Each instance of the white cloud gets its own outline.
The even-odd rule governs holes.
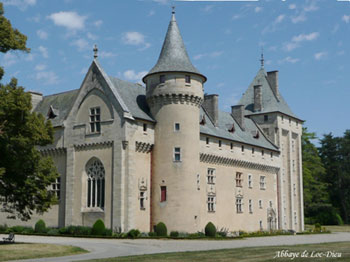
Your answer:
[[[38,49],[41,54],[44,58],[48,58],[49,57],[48,53],[48,49],[47,48],[43,46],[39,46]]]
[[[19,57],[18,57],[12,53],[5,53],[5,55],[3,57],[3,62],[2,62],[4,66],[9,66],[13,65],[17,63],[19,59]]]
[[[285,16],[286,15],[282,14],[277,17],[276,18],[271,24],[267,26],[263,29],[262,34],[264,34],[268,32],[272,32],[276,31],[278,24],[282,23],[285,18]]]
[[[104,58],[108,58],[115,57],[118,55],[116,54],[111,52],[101,51],[103,52],[99,52],[98,55],[99,57]]]
[[[145,39],[144,35],[138,32],[127,32],[123,34],[123,41],[125,44],[134,45],[140,45],[145,43]]]
[[[306,12],[309,12],[316,11],[320,8],[317,6],[316,5],[316,1],[311,1],[309,5],[305,6],[304,6],[303,10]]]
[[[293,64],[298,62],[299,61],[301,60],[297,58],[293,58],[289,56],[288,56],[286,57],[282,60],[279,61],[279,64],[286,63],[291,63]]]
[[[45,70],[47,66],[44,64],[40,64],[36,65],[34,69],[37,71],[41,71]]]
[[[291,51],[299,47],[300,47],[300,43],[306,41],[312,41],[318,38],[319,37],[319,33],[317,32],[313,32],[309,34],[301,34],[293,37],[291,41],[286,43],[284,43],[284,50],[289,51]]]
[[[89,32],[88,31],[87,36],[88,38],[92,40],[96,40],[98,37],[95,35]]]
[[[149,71],[144,71],[136,72],[133,70],[128,70],[124,72],[123,75],[126,80],[133,81],[141,83],[142,76],[143,78],[148,72]]]
[[[6,0],[2,2],[4,3],[4,5],[12,6],[16,6],[18,8],[22,11],[27,10],[25,9],[29,6],[34,6],[36,4],[36,0]]]
[[[28,55],[27,53],[24,59],[26,60],[24,61],[33,61],[34,59],[34,55],[30,53]]]
[[[102,20],[98,20],[94,22],[94,25],[99,28],[103,23],[103,21]]]
[[[39,29],[40,30],[36,30],[38,31],[36,32],[39,38],[43,40],[46,40],[48,37],[48,33],[44,31]]]
[[[203,8],[201,8],[202,11],[208,13],[212,11],[210,10],[212,10],[214,6],[212,5],[207,5]]]
[[[299,15],[292,17],[291,18],[292,23],[297,24],[295,23],[303,22],[307,20],[307,18],[304,12],[301,12]]]
[[[85,39],[81,38],[80,38],[76,40],[74,40],[71,44],[71,45],[76,46],[78,49],[78,51],[83,51],[88,49],[89,45],[89,44]]]
[[[223,53],[223,51],[213,51],[215,52],[207,53],[199,54],[194,56],[193,58],[194,60],[198,60],[205,57],[215,58],[221,56]]]
[[[35,76],[36,80],[40,81],[42,84],[47,85],[51,85],[56,84],[60,81],[58,81],[58,76],[52,71],[38,71]]]
[[[62,12],[53,13],[47,17],[53,21],[55,25],[65,27],[70,30],[80,30],[85,28],[85,21],[87,17],[85,16],[81,16],[75,12],[69,12],[60,11]]]
[[[345,23],[349,23],[350,21],[350,15],[344,15],[342,18],[342,19]]]
[[[258,13],[262,11],[262,7],[257,7],[259,6],[255,7],[254,11],[256,12],[254,13]]]
[[[328,53],[326,52],[319,52],[314,54],[314,57],[316,60],[320,60],[326,57]]]

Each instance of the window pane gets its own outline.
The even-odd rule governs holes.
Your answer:
[[[101,184],[100,179],[97,179],[97,202],[96,206],[99,207],[101,206],[100,199],[101,201]]]
[[[96,122],[96,132],[100,132],[101,128],[100,127],[100,122]]]
[[[88,188],[87,192],[88,190],[87,203],[87,207],[90,207],[91,203],[91,179],[88,179]]]
[[[100,112],[100,108],[96,108],[96,114],[98,114],[99,116]]]
[[[101,208],[104,208],[105,194],[105,180],[103,177],[102,182],[102,188],[101,192],[102,190],[101,195],[102,193],[101,202]]]
[[[92,207],[95,207],[95,200],[96,194],[95,196],[96,192],[96,181],[97,180],[93,179],[93,181],[92,185],[93,183],[92,188]]]
[[[166,186],[161,186],[161,202],[165,202],[166,200]]]

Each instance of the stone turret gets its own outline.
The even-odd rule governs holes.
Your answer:
[[[161,221],[165,223],[169,231],[174,230],[185,232],[195,232],[200,230],[200,210],[198,204],[200,200],[200,194],[196,187],[197,175],[199,171],[199,138],[200,134],[198,117],[200,107],[203,101],[203,83],[207,80],[191,63],[186,50],[177,24],[174,10],[173,12],[160,55],[156,64],[143,79],[146,84],[146,98],[153,116],[157,122],[155,129],[155,142],[153,154],[152,179],[152,224],[154,225]]]

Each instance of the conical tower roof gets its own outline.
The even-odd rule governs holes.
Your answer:
[[[144,83],[146,77],[152,74],[164,72],[184,72],[193,73],[202,76],[206,82],[206,77],[199,72],[192,64],[187,53],[180,31],[175,18],[175,13],[173,10],[171,20],[169,24],[165,39],[162,48],[160,55],[156,64],[143,79]]]

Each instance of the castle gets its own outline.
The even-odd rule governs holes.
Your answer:
[[[98,61],[97,48],[91,65],[79,89],[47,96],[31,92],[34,110],[41,113],[52,121],[55,131],[53,144],[40,149],[42,154],[53,158],[61,177],[51,187],[59,199],[59,204],[52,207],[48,213],[33,216],[27,223],[33,225],[39,218],[43,218],[48,226],[91,225],[100,217],[109,228],[125,231],[135,228],[145,232],[152,231],[155,224],[164,221],[169,231],[192,232],[202,231],[209,220],[220,228],[224,227],[232,231],[244,230],[249,231],[282,229],[300,231],[304,230],[303,209],[303,190],[301,148],[302,120],[293,114],[279,91],[278,71],[266,72],[263,65],[237,105],[232,107],[231,113],[218,110],[218,95],[205,95],[203,85],[207,78],[193,66],[186,51],[173,11],[171,19],[157,64],[143,78],[146,87],[118,79],[107,75]],[[3,212],[0,219],[10,225],[18,222],[5,219]]]

